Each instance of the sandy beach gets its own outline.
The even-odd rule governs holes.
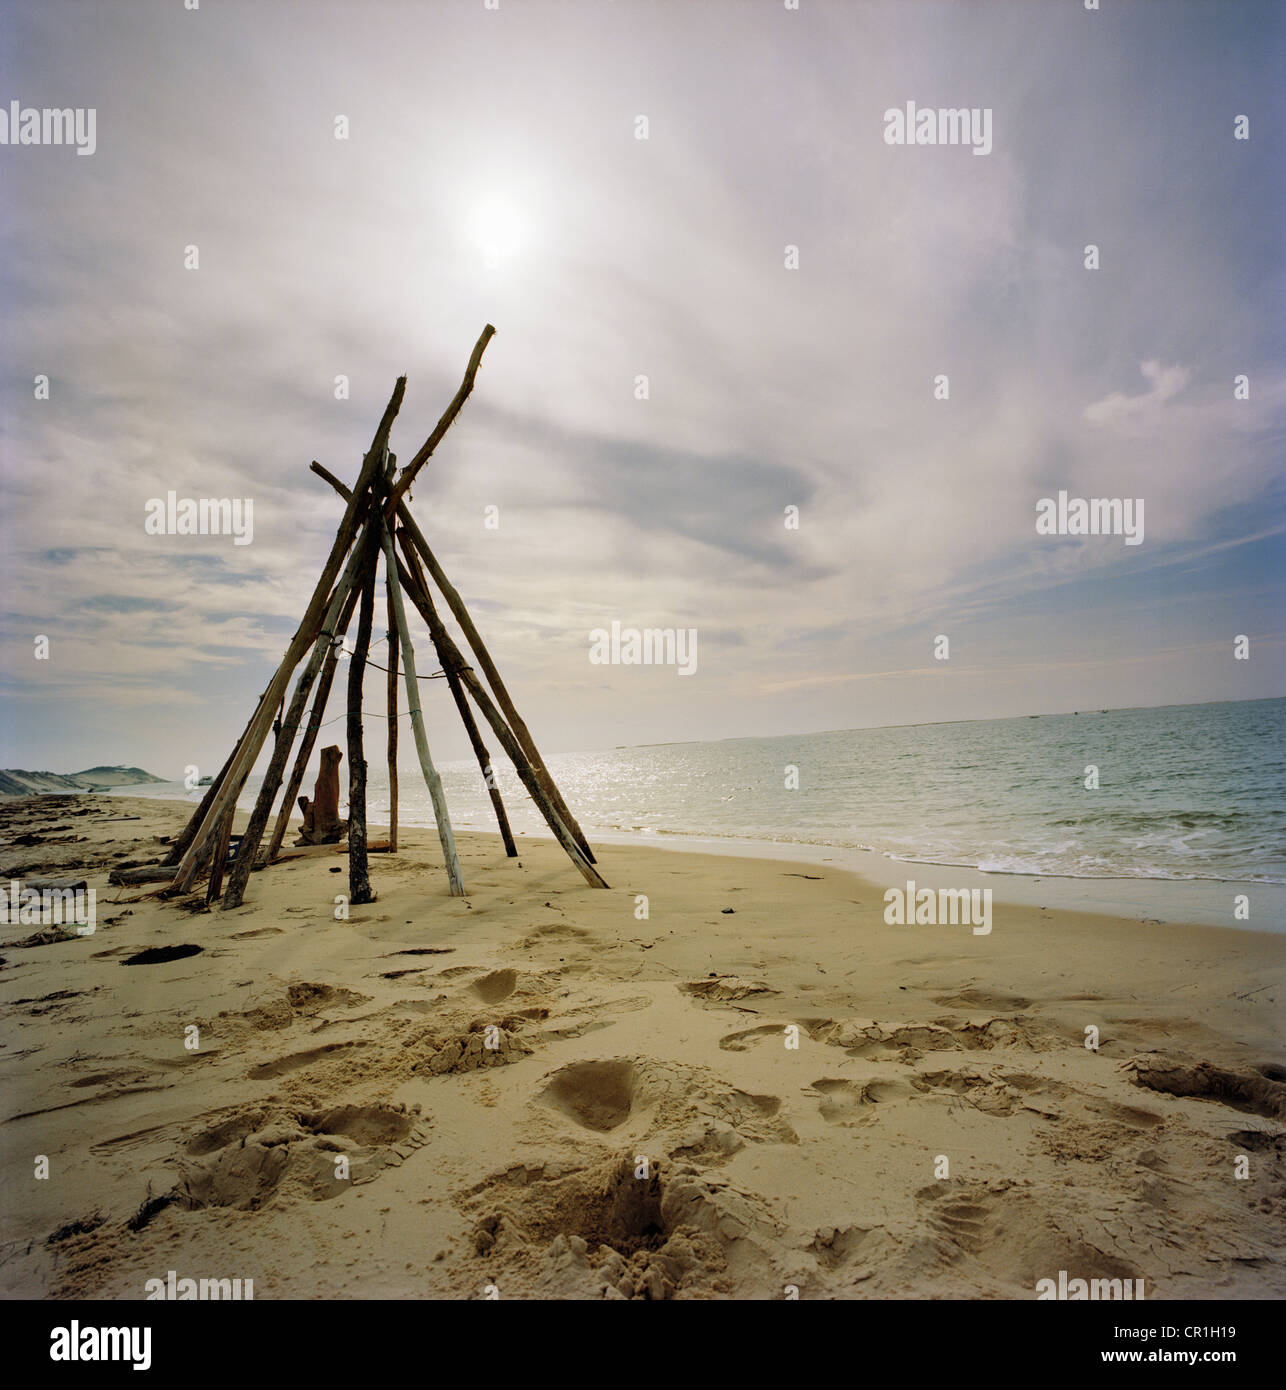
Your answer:
[[[335,920],[346,858],[330,853],[279,864],[252,877],[245,905],[229,912],[107,885],[110,864],[159,853],[191,807],[135,797],[18,798],[0,802],[3,878],[84,871],[97,894],[95,932],[29,944],[35,927],[7,926],[3,955],[3,1296],[141,1299],[155,1278],[253,1280],[253,1298],[507,1298],[1035,1298],[1039,1279],[1143,1279],[1146,1298],[1279,1298],[1286,1290],[1283,1167],[1286,1107],[1280,1021],[1286,936],[1007,902],[997,880],[993,928],[885,925],[883,893],[909,876],[890,862],[883,882],[822,863],[595,844],[611,892],[587,889],[552,841],[523,838],[516,862],[487,834],[458,836],[468,897],[449,898],[435,832],[404,828],[398,855],[371,855],[378,901]],[[130,963],[141,951],[199,946],[176,959]]]

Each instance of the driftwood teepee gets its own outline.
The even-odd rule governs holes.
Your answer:
[[[371,634],[378,567],[383,558],[389,638],[388,698],[388,759],[391,803],[390,848],[397,848],[397,669],[401,663],[415,748],[430,792],[452,895],[466,894],[441,781],[431,759],[421,706],[415,652],[407,622],[405,598],[422,617],[484,777],[508,856],[517,852],[470,700],[481,711],[551,830],[589,884],[606,888],[588,843],[550,776],[457,590],[451,585],[409,510],[406,493],[469,397],[483,353],[496,330],[487,324],[474,347],[461,386],[430,436],[399,474],[388,446],[391,428],[402,402],[407,378],[399,378],[352,490],[314,461],[311,468],[346,500],[346,508],[330,553],[301,622],[242,735],[164,862],[148,870],[126,871],[124,881],[169,879],[171,892],[188,892],[201,873],[209,871],[208,901],[221,895],[224,908],[241,904],[250,871],[276,859],[312,753],[336,671],[337,651],[355,611],[359,621],[348,670],[349,882],[351,903],[372,902],[367,859],[366,780],[361,700]],[[271,730],[276,735],[261,789],[224,880],[236,802]],[[461,629],[478,669],[469,663],[447,629],[431,591],[430,578]],[[320,793],[310,809],[309,832],[335,839],[338,822],[318,831],[312,820],[334,815]],[[259,852],[297,738],[298,747],[266,850]],[[299,667],[289,705],[286,686]]]

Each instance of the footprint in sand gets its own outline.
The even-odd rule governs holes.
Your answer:
[[[889,1078],[873,1078],[862,1081],[840,1078],[824,1078],[811,1083],[811,1089],[821,1095],[820,1112],[823,1118],[830,1123],[849,1123],[870,1118],[873,1106],[912,1094],[911,1087],[905,1082]]]
[[[309,1066],[332,1054],[352,1048],[369,1046],[364,1039],[331,1044],[291,1054],[275,1060],[254,1066],[246,1074],[249,1079],[257,1080],[272,1079]]]
[[[514,969],[506,968],[490,972],[472,983],[472,989],[479,999],[488,1004],[494,1004],[510,996],[516,990],[518,975]]]
[[[880,1227],[865,1228],[856,1226],[818,1230],[808,1248],[815,1256],[821,1268],[828,1271],[838,1270],[861,1257],[863,1264],[869,1263],[870,1259],[888,1248],[891,1243],[885,1231]],[[869,1271],[862,1277],[870,1277]]]
[[[769,1038],[785,1040],[787,1024],[767,1024],[751,1028],[735,1031],[720,1038],[718,1045],[723,1051],[747,1051],[755,1042]]]
[[[549,1076],[537,1100],[583,1129],[604,1135],[631,1121],[636,1129],[645,1121],[648,1143],[703,1165],[721,1161],[746,1143],[799,1143],[798,1136],[779,1114],[783,1103],[779,1096],[754,1094],[733,1087],[705,1069],[641,1059],[620,1057],[570,1063]]]
[[[989,1244],[991,1210],[989,1205],[967,1194],[947,1197],[939,1203],[934,1213],[934,1222],[950,1241],[969,1254],[977,1254]]]
[[[1275,1119],[1286,1119],[1286,1083],[1264,1074],[1264,1067],[1255,1072],[1237,1072],[1206,1062],[1195,1064],[1180,1063],[1160,1056],[1133,1058],[1128,1066],[1137,1085],[1174,1096],[1218,1102],[1235,1109]]]
[[[601,1133],[611,1131],[630,1117],[637,1089],[634,1063],[627,1058],[573,1063],[556,1072],[540,1097],[544,1103],[568,1117],[584,1128]]]
[[[556,948],[572,945],[588,945],[592,939],[592,934],[586,930],[566,924],[556,923],[536,926],[516,944],[519,948],[528,950],[544,946]]]
[[[182,1165],[182,1176],[168,1201],[188,1210],[221,1207],[255,1211],[277,1196],[327,1200],[343,1195],[354,1185],[372,1181],[388,1166],[399,1164],[427,1141],[428,1133],[416,1112],[382,1103],[340,1105],[323,1110],[293,1113],[254,1109],[228,1118],[194,1137],[187,1146],[189,1160]],[[349,1176],[340,1177],[341,1167],[335,1160],[343,1155]]]

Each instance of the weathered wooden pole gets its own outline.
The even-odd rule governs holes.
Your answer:
[[[328,650],[342,612],[346,609],[351,613],[349,598],[357,581],[363,544],[359,540],[333,593],[312,652],[297,681],[290,714],[290,737],[276,741],[251,818],[238,850],[224,903],[226,909],[240,904],[271,809],[309,692]],[[369,515],[361,533],[364,541],[372,534],[373,517]],[[176,874],[173,887],[181,888],[186,886]]]
[[[333,635],[340,612],[358,578],[364,543],[370,536],[379,512],[372,512],[364,522],[359,541],[350,554],[343,573],[331,594],[329,606],[322,619],[307,668],[299,679],[310,686],[324,658],[328,638]],[[185,858],[176,869],[176,875],[167,892],[186,891],[209,855],[210,837],[203,829]],[[239,771],[228,773],[229,804],[233,804],[253,765],[256,754],[252,754]],[[284,757],[289,752],[286,747],[280,764],[275,756],[270,761],[270,772],[279,780]],[[256,835],[261,838],[266,811],[263,820],[258,821]],[[243,872],[248,874],[253,866],[247,859]],[[259,734],[261,744],[266,735],[266,729]],[[252,848],[257,850],[257,838]]]
[[[396,854],[398,837],[398,671],[400,643],[393,606],[393,588],[399,582],[395,571],[388,570],[386,563],[385,570],[387,641],[389,658],[386,685],[387,719],[387,760],[390,804],[389,819],[389,851]]]
[[[206,896],[207,905],[213,903],[219,896],[222,883],[235,812],[235,805],[227,812],[219,834],[214,843],[214,850]]]
[[[464,633],[505,717],[523,749],[533,772],[589,862],[595,862],[594,855],[577,821],[566,804],[541,758],[530,732],[518,712],[460,595],[447,578],[407,509],[402,508],[406,514],[403,527],[415,549],[420,555]]]
[[[501,795],[496,784],[495,773],[488,751],[483,743],[476,721],[461,684],[457,670],[439,647],[436,637],[431,628],[430,633],[439,662],[442,667],[480,768],[488,792],[507,856],[517,858],[517,851]],[[416,567],[410,566],[417,582],[431,606],[432,601],[422,575]],[[406,542],[402,542],[404,552],[407,552]]]
[[[182,832],[177,838],[162,861],[162,865],[176,865],[190,844],[207,810],[223,783],[235,757],[241,741],[239,738],[219,772],[205,792],[198,806]]]
[[[365,761],[362,716],[363,683],[372,627],[378,551],[376,547],[376,529],[373,525],[364,543],[366,551],[365,567],[359,581],[361,593],[357,634],[353,653],[350,658],[348,678],[347,729],[349,768],[349,901],[353,906],[375,901],[369,878],[367,852],[366,797],[367,766]]]
[[[241,903],[276,796],[281,784],[286,764],[295,741],[315,678],[334,637],[325,623],[311,659],[306,663],[297,680],[289,709],[279,721],[279,730],[260,791],[234,860],[223,902],[224,909],[236,908]],[[351,590],[344,602],[344,626],[351,611],[353,595]]]
[[[199,827],[177,868],[173,888],[186,889],[196,874],[199,859],[220,826],[229,806],[234,804],[264,742],[276,707],[294,670],[321,630],[332,589],[350,550],[370,487],[385,459],[388,435],[403,400],[407,378],[399,377],[360,472],[331,549],[304,616],[247,729],[223,786],[212,800]]]
[[[517,851],[501,795],[499,791],[489,753],[482,741],[478,727],[457,673],[446,666],[439,653],[439,662],[444,665],[447,681],[471,743],[483,777],[508,857],[517,857]]]
[[[423,721],[413,647],[407,626],[400,582],[391,586],[395,622],[399,635],[408,707],[419,760],[431,797],[452,895],[463,897],[466,893],[441,780],[432,762]],[[380,534],[387,569],[390,574],[397,572],[397,560],[389,530],[386,524]]]
[[[304,731],[293,768],[272,833],[268,848],[260,861],[269,864],[276,858],[288,827],[289,819],[305,775],[322,721],[338,660],[338,649],[360,596],[360,590],[355,587],[350,590],[333,635],[327,639],[329,644],[317,684],[309,721]]]
[[[407,564],[399,570],[405,588],[430,630],[445,665],[452,664],[503,746],[524,785],[554,834],[590,886],[605,888],[609,886],[582,851],[534,772],[521,745],[472,669],[464,663],[463,657],[435,610],[427,589]],[[415,555],[403,531],[399,540],[409,563],[414,563]]]
[[[473,389],[477,371],[484,351],[496,331],[492,325],[486,324],[472,352],[460,387],[430,436],[398,476],[396,483],[390,488],[384,507],[385,520],[391,522],[419,470],[432,454],[455,419]]]

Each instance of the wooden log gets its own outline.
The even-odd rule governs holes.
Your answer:
[[[340,818],[338,813],[340,787],[339,766],[344,755],[338,745],[331,745],[321,751],[319,772],[314,789],[314,798],[300,797],[299,804],[304,820],[296,845],[310,845],[340,842],[348,830],[348,823]]]
[[[475,719],[457,672],[444,664],[439,654],[439,663],[444,665],[448,684],[463,722],[484,780],[506,851],[507,857],[517,858],[517,852],[502,798],[496,782],[495,773],[489,753],[483,742]]]
[[[176,868],[175,888],[181,891],[189,887],[200,867],[210,856],[211,839],[218,831],[217,821],[220,805],[234,804],[252,769],[267,736],[274,688],[283,692],[295,667],[289,664],[303,630],[302,625],[272,682],[262,696],[250,724],[230,759],[220,785],[215,789],[217,796],[208,807],[205,817],[193,835],[188,849]],[[314,640],[332,628],[336,607],[343,602],[351,582],[351,573],[347,569],[328,600],[326,612],[312,634]]]
[[[453,664],[478,707],[491,725],[527,790],[554,834],[590,886],[605,888],[609,886],[585,855],[536,776],[521,745],[472,669],[468,667],[433,606],[427,587],[410,567],[416,557],[405,533],[399,533],[404,555],[409,563],[399,570],[404,588],[423,617],[446,664]]]
[[[167,864],[177,865],[191,844],[208,811],[211,804],[220,791],[254,719],[253,715],[219,771],[207,787],[204,796],[182,832],[173,842],[163,862]],[[267,693],[266,689],[261,693],[260,702],[264,699]],[[289,805],[293,800],[293,795],[286,797]]]
[[[387,723],[387,761],[390,803],[389,820],[389,841],[392,852],[396,853],[398,832],[398,667],[400,655],[400,641],[393,610],[393,586],[399,582],[395,571],[387,571],[385,576],[388,665],[386,684]]]
[[[214,842],[214,850],[206,896],[207,906],[218,899],[221,890],[236,807],[234,803],[225,816],[223,825],[218,836]]]
[[[524,751],[525,760],[588,861],[594,863],[595,858],[586,838],[541,759],[530,732],[518,712],[462,599],[445,575],[406,505],[402,503],[396,511],[401,527],[428,568],[460,626],[493,690],[497,701]],[[350,495],[346,486],[315,460],[310,468],[344,496]]]
[[[233,865],[223,903],[226,910],[241,904],[266,826],[315,680],[325,653],[329,651],[332,636],[324,625],[311,658],[306,664],[297,679],[289,709],[277,720],[277,733],[268,767]]]
[[[113,884],[126,885],[154,882],[171,882],[175,873],[173,866],[159,864],[129,868],[117,868],[110,871],[109,882]]]
[[[258,858],[272,861],[278,854],[288,827],[292,808],[295,804],[323,718],[338,660],[338,651],[361,592],[356,587],[349,592],[328,649],[318,681],[308,724],[303,733],[296,759],[273,830],[267,851]]]
[[[216,844],[222,828],[221,823],[215,826],[215,833],[210,837],[197,842],[192,846],[193,856],[192,866],[182,881],[174,876],[167,887],[161,890],[161,897],[172,897],[190,891],[195,881],[212,868]],[[166,866],[172,876],[177,875],[179,866]],[[231,804],[235,810],[235,800]]]
[[[342,607],[347,602],[348,596],[359,572],[362,547],[361,540],[351,553],[343,574],[331,597],[330,606],[322,621],[308,666],[314,671],[324,658],[328,640],[333,633]],[[174,886],[175,891],[186,891],[209,852],[210,840],[203,830],[176,871]],[[229,774],[226,785],[229,804],[233,804],[253,765],[257,752],[246,761],[243,751],[238,764]],[[361,532],[362,541],[370,537],[373,520],[369,515]],[[266,734],[266,726],[259,734],[260,747]]]
[[[596,861],[584,835],[543,762],[530,732],[518,712],[460,595],[447,578],[407,508],[403,508],[402,524],[416,552],[420,555],[465,635],[505,717],[527,756],[527,760],[533,772],[589,862]]]
[[[175,887],[189,887],[202,854],[219,827],[229,806],[234,804],[266,738],[274,711],[296,666],[321,632],[327,613],[340,594],[330,595],[349,552],[373,482],[384,461],[389,431],[402,403],[407,379],[403,376],[398,379],[361,470],[320,577],[301,622],[240,743],[232,765],[176,869]]]
[[[182,832],[175,840],[164,860],[166,864],[177,864],[184,853],[190,845],[211,803],[221,787],[234,760],[238,749],[246,731],[241,735],[222,767],[207,789],[198,806]]]
[[[419,470],[432,454],[455,419],[472,390],[482,355],[496,330],[488,323],[476,343],[469,360],[461,386],[428,439],[403,470],[390,490],[384,508],[385,520],[392,521],[401,502]]]
[[[374,527],[366,544],[368,553],[362,578],[358,630],[348,676],[347,725],[349,764],[349,901],[353,906],[375,901],[369,878],[366,843],[366,778],[367,768],[364,752],[362,713],[363,682],[372,628],[378,552],[374,544]]]
[[[501,795],[497,786],[490,756],[483,742],[455,665],[439,647],[435,633],[429,629],[439,663],[442,667],[480,768],[492,805],[507,857],[517,857],[517,851]],[[409,557],[407,562],[431,608],[432,602],[423,575],[412,562],[414,554],[403,542],[403,548]]]
[[[21,879],[22,888],[37,891],[82,892],[87,891],[87,881],[84,877],[66,876],[26,876]]]
[[[423,721],[413,647],[411,642],[402,599],[402,584],[396,583],[391,588],[396,626],[398,630],[409,713],[418,756],[432,802],[452,896],[462,896],[466,893],[445,798],[440,779],[432,762]],[[381,541],[388,573],[397,572],[397,559],[389,529],[385,524],[381,530]]]

